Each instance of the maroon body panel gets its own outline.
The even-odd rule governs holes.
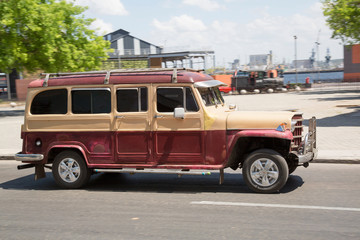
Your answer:
[[[45,157],[43,163],[47,163],[49,152],[55,148],[70,148],[77,149],[82,152],[86,161],[91,168],[106,167],[113,168],[126,167],[148,167],[171,168],[182,168],[181,166],[190,169],[215,169],[224,167],[238,139],[242,137],[254,137],[277,138],[292,140],[292,135],[290,131],[281,132],[274,130],[237,130],[229,131],[218,130],[214,131],[184,131],[174,132],[170,131],[152,132],[113,132],[109,131],[97,132],[23,132],[23,153],[28,154],[44,154]],[[38,139],[42,142],[41,146],[36,146],[35,143]]]
[[[168,167],[185,165],[189,168],[201,168],[200,165],[204,166],[209,165],[222,165],[225,160],[226,154],[226,131],[180,131],[176,132],[170,131],[152,132],[148,131],[140,132],[131,132],[118,131],[116,132],[106,131],[100,132],[23,132],[23,153],[28,154],[43,154],[45,157],[43,163],[47,163],[49,152],[55,148],[74,148],[81,151],[90,167],[110,166],[117,167],[132,165],[139,167],[145,166],[151,167],[163,165]],[[35,144],[39,139],[41,142],[41,147]]]

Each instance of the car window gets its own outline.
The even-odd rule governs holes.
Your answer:
[[[192,88],[186,87],[186,111],[191,112],[195,112],[199,111],[199,108],[196,102],[195,98],[191,89]]]
[[[210,106],[224,103],[224,100],[218,88],[219,87],[213,87],[211,88],[198,88],[199,91],[201,95],[203,101],[206,106]]]
[[[184,98],[183,89],[181,88],[158,88],[157,91],[157,111],[160,112],[174,112],[174,109],[178,107],[184,107]]]
[[[105,88],[103,89],[74,89],[71,91],[72,101],[72,112],[76,114],[90,114],[111,113],[111,93],[109,88]]]
[[[30,110],[31,114],[66,114],[67,112],[67,90],[65,89],[58,89],[54,90],[49,90],[41,92],[35,96],[35,97],[32,102]]]
[[[192,91],[190,87],[166,88],[162,87],[157,89],[157,111],[160,112],[174,112],[174,109],[180,107],[184,108],[187,112],[197,112],[199,109]]]
[[[148,110],[148,92],[146,87],[142,87],[140,88],[131,88],[117,89],[117,111],[120,112],[144,112]]]

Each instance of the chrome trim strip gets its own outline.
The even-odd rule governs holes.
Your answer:
[[[15,160],[18,161],[42,161],[44,158],[43,154],[26,154],[19,153],[15,154]]]
[[[72,88],[71,91],[87,91],[85,90],[89,91],[92,90],[90,91],[95,90],[93,91],[101,90],[105,90],[110,92],[110,88],[106,87],[102,88]]]

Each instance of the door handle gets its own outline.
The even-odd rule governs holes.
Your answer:
[[[120,119],[125,118],[125,116],[121,115],[119,116],[115,116],[116,119]]]
[[[160,115],[155,115],[154,118],[164,118],[164,116]]]

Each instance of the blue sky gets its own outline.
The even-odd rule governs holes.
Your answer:
[[[167,49],[214,50],[217,64],[224,65],[238,58],[243,63],[249,59],[249,55],[256,54],[265,54],[272,50],[276,62],[281,63],[284,59],[288,62],[294,59],[294,35],[297,36],[297,59],[305,59],[309,58],[316,41],[320,42],[319,51],[320,59],[324,60],[327,48],[330,48],[330,53],[333,59],[343,58],[343,48],[340,40],[331,39],[331,30],[326,26],[325,19],[322,13],[322,1],[310,0],[295,1],[291,0],[167,0],[81,0],[75,0],[76,4],[90,7],[84,14],[90,18],[97,18],[92,26],[101,35],[122,28],[134,36]]]

